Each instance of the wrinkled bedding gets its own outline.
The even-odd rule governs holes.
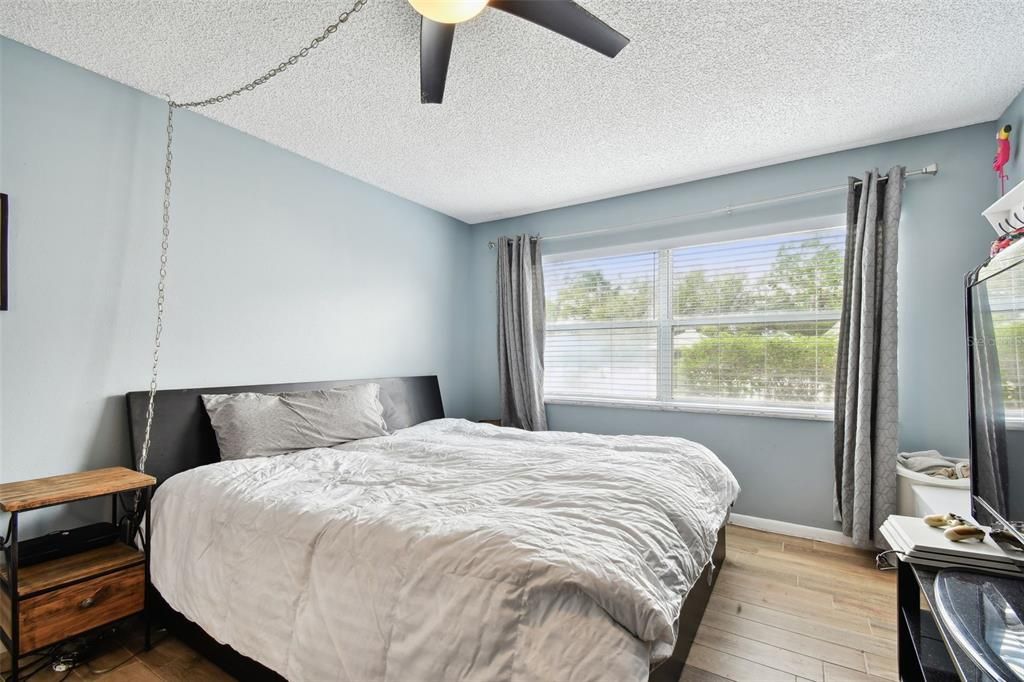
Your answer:
[[[444,418],[402,430],[392,435],[285,455],[222,462],[179,473],[160,486],[153,500],[152,580],[167,602],[215,638],[292,680],[491,681],[646,680],[650,665],[671,652],[682,599],[712,556],[716,535],[740,489],[733,475],[706,447],[679,438],[522,431]]]

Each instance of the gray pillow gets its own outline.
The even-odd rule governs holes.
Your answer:
[[[316,447],[329,447],[354,440],[389,434],[379,394],[381,387],[373,382],[339,387],[334,389],[274,394],[245,393],[201,395],[215,432],[222,460],[278,455]]]

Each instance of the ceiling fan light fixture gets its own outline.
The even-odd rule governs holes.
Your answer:
[[[439,23],[452,24],[460,23],[471,19],[477,15],[486,7],[488,0],[408,0],[417,12],[426,18]]]

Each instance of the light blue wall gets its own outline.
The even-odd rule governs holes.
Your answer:
[[[175,115],[173,218],[161,379],[162,387],[261,383],[437,373],[448,413],[458,416],[469,410],[469,328],[465,297],[471,228],[463,223],[397,197],[190,112]],[[156,99],[11,41],[2,39],[1,174],[11,201],[11,311],[0,314],[3,479],[14,480],[129,462],[123,393],[147,388],[153,328],[162,195],[165,106]]]
[[[547,235],[644,221],[835,184],[866,168],[940,163],[940,176],[909,181],[901,246],[901,424],[905,448],[937,447],[955,455],[966,451],[961,275],[985,256],[990,234],[978,214],[992,199],[993,126],[986,124],[503,221],[472,228],[186,111],[176,118],[174,218],[162,380],[164,386],[285,381],[390,374],[439,373],[449,414],[491,418],[499,412],[495,368],[494,256],[485,243],[501,234],[528,231]],[[127,461],[122,392],[145,387],[151,336],[162,180],[163,106],[158,100],[10,41],[0,40],[0,187],[12,200],[12,311],[0,314],[0,479],[11,480]],[[654,433],[689,436],[714,448],[744,483],[737,512],[830,528],[831,524],[831,423],[557,405],[549,410],[552,428],[614,433]],[[842,194],[662,231],[677,234],[843,212]],[[597,246],[598,242],[550,242],[549,250]],[[1008,113],[1021,117],[1021,98]]]
[[[647,221],[843,183],[847,176],[875,167],[885,170],[899,163],[915,169],[936,161],[941,169],[939,176],[910,179],[906,190],[900,249],[900,372],[902,445],[907,449],[934,447],[952,455],[966,456],[966,383],[962,275],[984,259],[992,232],[978,213],[993,200],[991,162],[993,146],[992,124],[979,125],[496,222],[475,227],[471,255],[475,357],[474,407],[477,418],[499,415],[496,371],[494,257],[485,244],[500,235],[525,232],[551,235]],[[706,443],[734,470],[744,489],[735,512],[826,528],[832,528],[832,424],[828,422],[593,407],[549,406],[548,413],[552,429],[614,433],[644,433],[682,436]],[[770,223],[845,212],[844,192],[829,197],[777,206],[747,214],[645,232],[644,237],[712,231],[759,222]],[[637,238],[622,235],[612,238],[552,241],[545,246],[547,252],[605,245]]]
[[[992,139],[991,143],[993,157],[996,149],[995,135],[1004,125],[1008,124],[1012,125],[1011,140],[1011,158],[1005,169],[1008,179],[1005,184],[1008,190],[1024,179],[1024,160],[1021,156],[1024,145],[1022,141],[1024,137],[1024,91],[1022,91],[1007,108],[992,131]]]

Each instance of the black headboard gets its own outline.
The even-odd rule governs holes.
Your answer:
[[[155,416],[152,428],[150,453],[146,465],[146,472],[156,477],[159,483],[176,474],[195,467],[220,461],[220,456],[213,429],[201,399],[201,395],[245,392],[272,393],[328,389],[345,385],[371,382],[380,384],[386,422],[390,428],[397,429],[444,417],[437,376],[405,377],[283,384],[160,390],[155,395]],[[137,391],[126,394],[133,462],[137,463],[142,448],[149,391]]]

